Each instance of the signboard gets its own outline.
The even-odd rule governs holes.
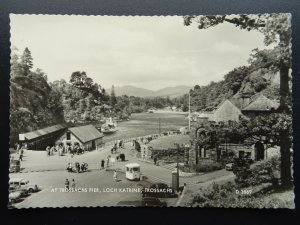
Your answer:
[[[25,139],[25,135],[23,134],[19,134],[19,141],[24,141]]]

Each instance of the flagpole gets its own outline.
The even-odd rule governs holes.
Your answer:
[[[189,94],[189,130],[190,132],[191,122],[191,117],[190,104],[190,91]]]

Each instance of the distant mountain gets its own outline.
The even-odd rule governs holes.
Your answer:
[[[181,96],[188,93],[189,91],[192,87],[184,86],[178,86],[174,87],[167,87],[159,90],[155,92],[155,96],[159,96],[164,97],[168,96],[172,98],[172,97],[176,97]]]
[[[120,96],[124,95],[131,96],[142,97],[146,97],[153,96],[155,92],[147,89],[135,87],[136,86],[127,85],[125,86],[116,86],[115,88],[115,92],[116,96]],[[108,89],[107,92],[109,94],[111,93],[111,89]]]
[[[175,97],[181,96],[188,93],[188,92],[191,88],[192,87],[184,86],[168,87],[154,91],[129,85],[125,85],[127,86],[120,86],[122,87],[116,86],[115,88],[115,92],[116,96],[127,95],[127,96],[146,97],[166,97],[168,96],[172,98]],[[107,89],[107,93],[109,93],[110,95],[111,89]]]

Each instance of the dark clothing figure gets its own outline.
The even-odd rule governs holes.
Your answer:
[[[81,165],[81,172],[85,172],[85,164],[83,162]]]
[[[65,183],[65,187],[68,191],[69,187],[69,183],[70,184],[68,179],[66,179]]]
[[[155,156],[154,161],[154,165],[158,164],[157,163],[157,158]]]
[[[23,154],[20,154],[19,158],[20,162],[21,160],[22,162]]]
[[[101,160],[101,169],[104,169],[105,163],[105,161],[103,160]]]
[[[80,165],[77,161],[75,164],[76,172],[79,173],[80,171]]]
[[[47,146],[46,148],[46,152],[47,156],[50,156],[50,146]]]
[[[73,168],[72,170],[72,165],[73,164],[69,163],[67,169],[68,172],[72,172]]]

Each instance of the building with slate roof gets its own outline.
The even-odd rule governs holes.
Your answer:
[[[93,125],[84,125],[86,126],[72,127],[65,130],[64,133],[56,140],[55,144],[59,144],[62,143],[66,146],[67,145],[73,145],[78,143],[82,146],[87,150],[93,150],[98,148],[103,145],[103,133],[99,132]]]
[[[246,106],[241,110],[243,114],[249,117],[254,117],[260,114],[268,114],[274,112],[278,109],[279,105],[279,103],[275,101],[269,99],[263,95],[259,95],[254,99]]]
[[[206,120],[206,121],[223,122],[234,121],[238,122],[243,116],[245,118],[254,117],[258,115],[264,115],[276,112],[279,106],[279,103],[275,101],[268,98],[261,94],[250,97],[244,96],[240,98],[236,98],[226,99],[218,105],[216,109],[210,113],[203,113],[198,115],[197,121],[200,122]]]
[[[28,148],[34,150],[45,150],[45,148],[49,145],[53,145],[53,144],[57,139],[66,129],[67,128],[63,125],[58,124],[60,125],[56,125],[37,130],[21,134],[19,134],[19,141],[22,143],[26,143]]]

